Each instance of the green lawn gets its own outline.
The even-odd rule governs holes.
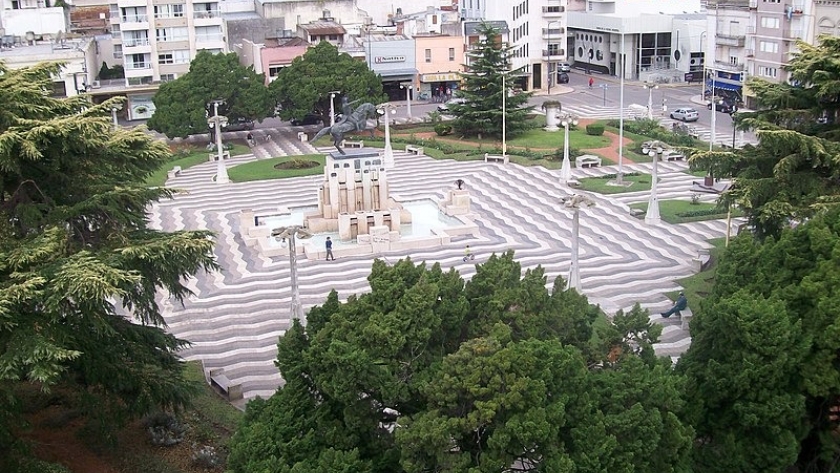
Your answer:
[[[580,179],[580,189],[587,191],[605,194],[614,194],[641,191],[648,191],[651,187],[651,176],[647,174],[629,175],[625,174],[623,180],[627,182],[632,182],[633,184],[629,186],[614,186],[608,185],[608,182],[615,179],[615,175],[602,176]]]
[[[664,200],[659,202],[660,211],[660,215],[663,221],[673,224],[726,218],[727,213],[725,209],[705,215],[684,215],[688,212],[709,211],[716,209],[716,204],[708,203],[701,203],[693,204],[689,201],[681,200]],[[646,211],[648,204],[647,202],[631,204],[630,208],[640,209]],[[733,209],[732,218],[743,215],[741,211]]]
[[[149,187],[161,187],[165,185],[167,178],[167,174],[174,166],[180,166],[182,170],[207,162],[209,153],[206,149],[198,147],[192,147],[195,149],[189,155],[174,159],[170,161],[153,173],[146,179],[145,184]],[[231,157],[250,153],[250,148],[241,144],[234,144],[230,152]]]
[[[561,129],[555,132],[550,132],[540,129],[532,129],[512,139],[507,140],[508,146],[513,146],[534,149],[547,149],[551,150],[562,149],[564,136],[564,131]],[[603,148],[610,145],[610,139],[605,136],[594,136],[586,134],[584,127],[581,127],[575,130],[570,130],[569,137],[569,144],[570,148],[582,150]]]
[[[229,177],[232,182],[243,182],[273,179],[279,179],[295,177],[317,175],[322,174],[325,162],[325,157],[321,154],[309,154],[311,155],[286,156],[249,162],[233,167],[228,170]],[[310,161],[317,162],[319,165],[310,168],[292,169],[276,169],[274,166],[281,163],[291,161]]]

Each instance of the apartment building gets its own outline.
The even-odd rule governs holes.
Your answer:
[[[204,50],[216,53],[229,52],[225,36],[225,24],[222,18],[218,0],[195,1],[191,0],[120,0],[110,6],[110,16],[114,56],[121,59],[125,70],[125,86],[151,86],[175,79],[189,70],[190,63],[199,51]],[[151,100],[152,94],[129,94],[128,119],[147,119],[154,113],[154,106]]]

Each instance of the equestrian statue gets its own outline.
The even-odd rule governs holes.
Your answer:
[[[374,105],[370,103],[364,103],[360,105],[354,110],[346,97],[342,97],[342,111],[343,115],[340,121],[331,126],[324,127],[316,134],[312,140],[313,142],[330,133],[336,148],[342,155],[346,154],[340,145],[347,133],[364,131],[367,127],[367,119],[375,116],[376,110]],[[370,136],[374,136],[373,128]]]

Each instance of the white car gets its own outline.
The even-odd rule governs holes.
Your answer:
[[[449,105],[455,104],[462,105],[467,103],[466,98],[460,98],[456,97],[451,99],[444,103],[437,106],[438,112],[449,112]]]
[[[699,119],[699,115],[698,111],[692,108],[677,108],[670,113],[670,118],[677,120],[681,120],[685,122],[697,121]]]

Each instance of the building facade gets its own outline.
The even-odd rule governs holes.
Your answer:
[[[418,80],[414,82],[417,97],[440,98],[441,91],[450,93],[458,88],[461,81],[460,72],[463,72],[464,56],[464,49],[463,38],[459,36],[433,34],[415,35],[416,54],[416,67],[418,71]]]

